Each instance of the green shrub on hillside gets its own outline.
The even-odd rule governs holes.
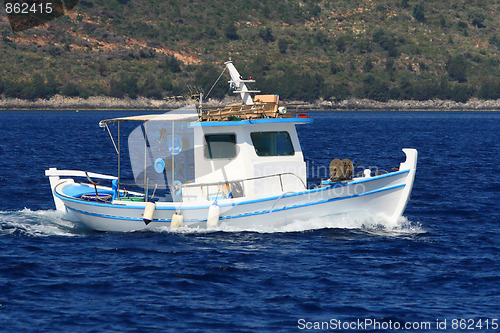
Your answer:
[[[467,80],[467,64],[465,58],[461,55],[456,55],[448,58],[446,65],[446,68],[448,73],[451,78],[459,82],[466,82]]]
[[[117,77],[111,79],[110,83],[109,94],[110,96],[119,98],[128,97],[135,99],[138,93],[138,79],[137,75],[129,73],[125,73],[121,72]]]

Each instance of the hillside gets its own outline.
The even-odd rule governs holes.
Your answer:
[[[209,6],[203,1],[153,0],[84,0],[68,13],[42,26],[19,32],[12,32],[6,15],[0,15],[0,93],[2,97],[13,97],[29,99],[44,98],[57,94],[86,97],[99,95],[160,98],[179,95],[201,89],[207,92],[222,70],[224,61],[231,57],[243,75],[257,78],[257,88],[266,92],[279,92],[283,99],[310,100],[320,99],[340,100],[352,97],[373,99],[379,101],[412,99],[416,100],[447,99],[463,102],[473,97],[484,99],[500,99],[500,7],[496,0],[458,0],[453,2],[396,0],[282,1],[211,1]],[[229,93],[225,78],[215,87],[210,97],[220,98]]]

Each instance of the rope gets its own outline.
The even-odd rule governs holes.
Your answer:
[[[209,91],[205,97],[205,101],[206,99],[209,95],[222,76],[224,73],[226,69],[226,67],[224,67],[224,69],[215,82],[212,86]]]

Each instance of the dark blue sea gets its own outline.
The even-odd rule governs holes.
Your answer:
[[[376,332],[499,332],[500,321],[500,112],[310,112],[315,122],[298,128],[311,175],[335,158],[349,158],[363,165],[389,170],[405,160],[400,148],[413,147],[419,150],[417,173],[411,198],[403,217],[396,226],[367,221],[319,219],[311,209],[311,219],[274,229],[221,231],[169,231],[118,233],[94,232],[56,212],[44,170],[52,167],[116,174],[116,155],[108,135],[97,123],[101,119],[138,114],[143,112],[3,111],[0,115],[0,187],[2,198],[0,205],[0,332],[348,332],[353,331]]]

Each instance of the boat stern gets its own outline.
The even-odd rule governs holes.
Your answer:
[[[53,198],[55,205],[57,211],[60,211],[66,213],[67,209],[64,203],[61,199],[56,196],[55,191],[55,187],[63,182],[70,182],[68,181],[74,182],[73,180],[67,179],[61,180],[59,170],[56,169],[58,168],[51,168],[45,171],[45,175],[49,177],[49,181]]]
[[[45,171],[45,175],[49,177],[49,181],[54,202],[57,210],[63,212],[68,212],[67,208],[64,202],[61,198],[57,196],[56,191],[56,187],[61,188],[60,185],[64,183],[70,184],[75,183],[74,178],[65,178],[61,179],[60,177],[87,177],[85,178],[90,179],[89,177],[100,179],[115,180],[118,178],[113,176],[83,171],[77,170],[59,170],[56,168],[50,168]]]

